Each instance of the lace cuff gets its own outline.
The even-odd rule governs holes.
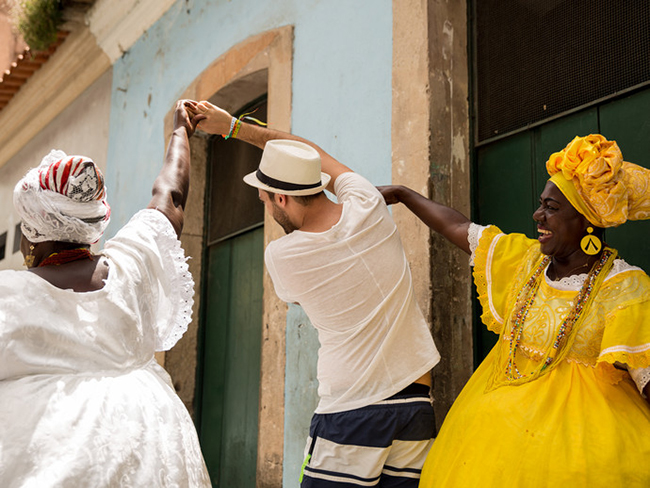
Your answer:
[[[468,232],[468,241],[471,253],[469,262],[470,266],[474,266],[475,251],[476,251],[481,236],[483,232],[487,227],[476,224],[472,222],[469,227]]]
[[[150,226],[158,231],[156,240],[162,263],[164,278],[167,282],[166,288],[167,292],[165,299],[169,301],[169,315],[165,317],[160,317],[158,328],[158,335],[155,346],[156,351],[165,351],[170,349],[174,346],[187,330],[188,326],[192,319],[192,313],[194,289],[194,281],[190,271],[184,251],[173,227],[167,218],[159,210],[147,209],[136,214],[139,219],[147,222]]]
[[[629,372],[632,378],[635,382],[641,394],[645,396],[643,391],[645,387],[650,381],[650,367],[647,368],[631,369],[630,368]]]

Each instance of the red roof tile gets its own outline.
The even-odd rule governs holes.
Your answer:
[[[2,110],[32,75],[55,53],[58,48],[65,40],[69,33],[66,31],[59,31],[55,42],[45,51],[39,52],[32,54],[28,47],[23,53],[18,56],[9,69],[0,74],[0,110]]]

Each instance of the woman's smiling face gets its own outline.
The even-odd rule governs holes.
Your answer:
[[[589,223],[570,203],[554,183],[548,181],[540,197],[540,205],[533,214],[533,218],[537,223],[541,253],[559,258],[566,257],[580,249],[580,242],[585,233]]]

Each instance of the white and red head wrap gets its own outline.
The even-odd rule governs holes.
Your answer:
[[[110,216],[110,208],[106,200],[106,190],[102,173],[91,159],[83,156],[67,156],[63,151],[53,150],[41,162],[39,166],[30,170],[16,185],[14,191],[14,205],[22,220],[21,229],[26,238],[31,242],[55,241],[91,244],[99,240],[108,224]]]

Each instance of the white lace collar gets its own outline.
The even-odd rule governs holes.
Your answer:
[[[549,265],[547,266],[544,273],[545,280],[548,285],[558,290],[569,291],[579,291],[584,282],[587,277],[587,273],[569,276],[556,281],[551,280],[548,276]],[[630,270],[642,270],[639,267],[630,265],[622,259],[616,259],[606,279],[608,280],[622,272]]]

